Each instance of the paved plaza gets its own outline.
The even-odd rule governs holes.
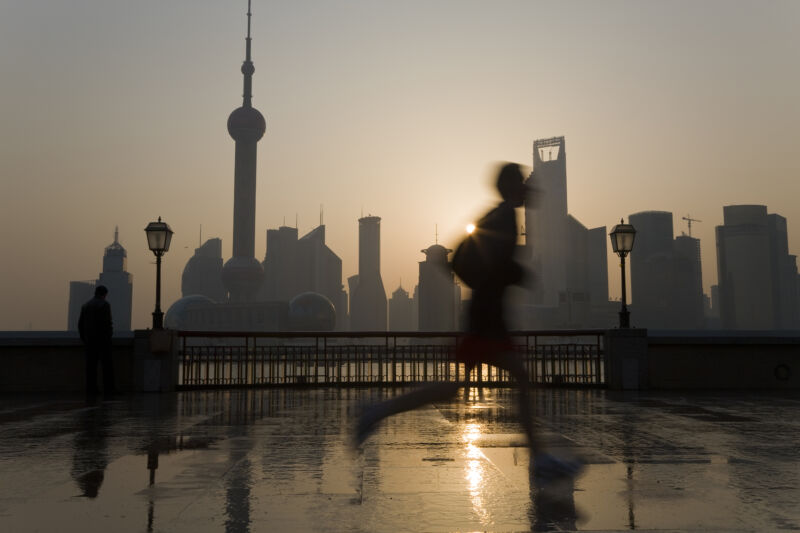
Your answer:
[[[559,454],[582,457],[588,466],[576,481],[543,491],[532,480],[528,451],[513,415],[514,394],[508,389],[473,389],[458,399],[388,419],[357,454],[349,447],[349,433],[361,405],[402,392],[394,389],[271,389],[250,391],[212,391],[123,396],[107,401],[88,402],[81,397],[0,397],[0,532],[137,532],[448,531],[765,531],[800,529],[800,393],[620,393],[598,390],[539,390],[535,395],[539,426],[549,447]]]

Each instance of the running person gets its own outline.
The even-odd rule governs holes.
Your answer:
[[[526,369],[514,352],[504,315],[504,295],[507,287],[522,282],[524,270],[513,258],[517,242],[516,208],[523,206],[531,192],[526,185],[519,164],[507,163],[499,169],[496,185],[503,201],[483,217],[476,225],[472,239],[480,253],[473,270],[481,272],[479,281],[471,283],[473,289],[466,337],[457,350],[456,359],[466,364],[467,376],[476,365],[487,363],[507,371],[516,379],[519,389],[518,417],[526,435],[535,463],[535,470],[544,485],[554,479],[575,476],[582,468],[578,462],[562,460],[546,453],[534,429],[529,391],[530,385]],[[450,382],[441,382],[428,385],[372,406],[362,413],[355,428],[354,444],[357,448],[366,440],[384,418],[429,404],[451,400],[457,393],[459,384]]]

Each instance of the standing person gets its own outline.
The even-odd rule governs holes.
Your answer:
[[[466,335],[456,352],[456,360],[465,363],[467,376],[476,365],[486,363],[508,371],[515,379],[519,388],[518,417],[527,437],[536,466],[537,475],[544,480],[575,476],[582,469],[579,463],[560,459],[546,453],[534,429],[527,371],[514,352],[506,324],[504,308],[504,294],[509,286],[521,283],[523,279],[523,269],[513,258],[517,242],[516,208],[522,207],[532,193],[524,183],[524,177],[518,164],[506,163],[499,169],[496,186],[503,200],[477,223],[469,242],[469,249],[460,250],[468,241],[461,245],[454,256],[454,271],[473,289]],[[354,443],[357,447],[375,430],[380,421],[389,416],[428,404],[448,400],[455,396],[459,387],[458,383],[444,382],[429,385],[370,407],[361,416],[355,429]]]
[[[78,324],[79,335],[86,348],[86,366],[85,370],[87,394],[97,394],[97,368],[99,362],[102,366],[103,382],[103,390],[106,395],[115,393],[113,365],[111,352],[113,327],[110,304],[105,300],[109,290],[104,285],[97,285],[94,297],[82,306]]]

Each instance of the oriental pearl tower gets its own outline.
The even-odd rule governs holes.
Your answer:
[[[248,0],[246,48],[246,56],[241,68],[244,80],[243,104],[229,115],[227,125],[228,131],[235,142],[233,251],[231,258],[225,264],[222,271],[222,281],[229,294],[230,302],[244,302],[253,300],[263,280],[263,267],[254,257],[255,231],[257,142],[262,138],[266,128],[265,120],[262,114],[252,106],[252,77],[255,70],[251,57],[250,21],[251,17],[250,0]]]

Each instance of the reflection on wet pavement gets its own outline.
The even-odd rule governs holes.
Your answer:
[[[390,389],[273,389],[253,391],[218,391],[130,396],[89,405],[75,397],[0,398],[0,532],[42,531],[119,532],[132,531],[548,531],[593,530],[765,531],[800,528],[800,469],[797,459],[800,429],[799,394],[626,394],[586,390],[541,390],[534,397],[540,430],[548,447],[556,453],[583,458],[587,468],[577,480],[546,487],[537,486],[525,440],[515,422],[511,390],[473,390],[460,399],[390,418],[357,454],[348,449],[349,432],[359,405],[402,392]]]

